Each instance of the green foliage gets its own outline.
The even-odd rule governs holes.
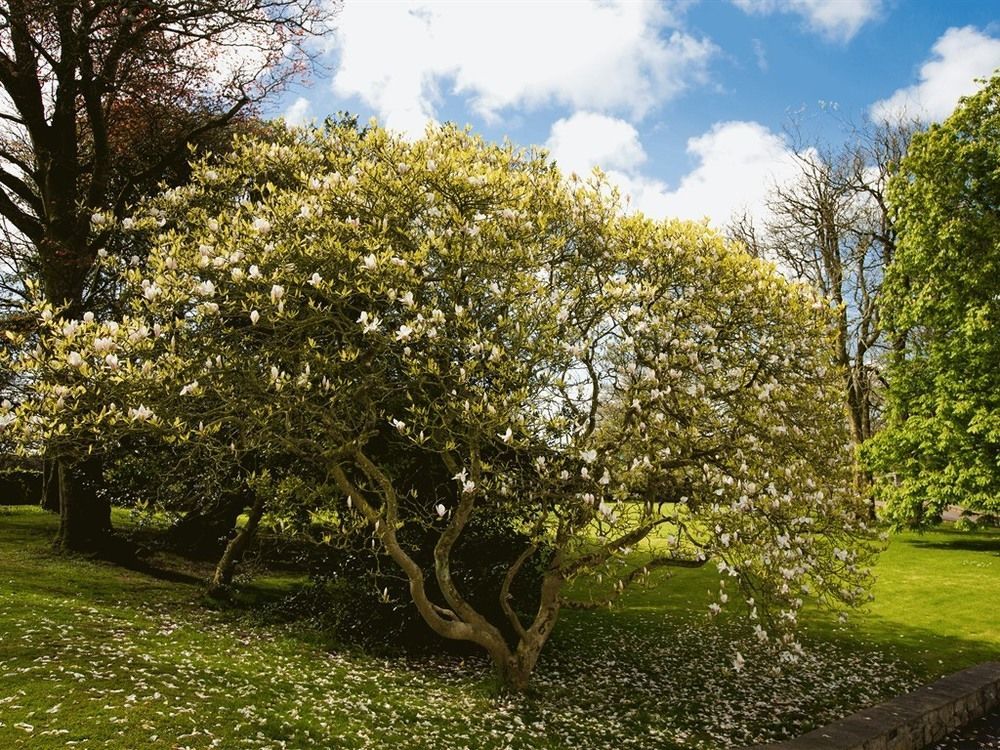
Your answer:
[[[1000,209],[1000,77],[994,77],[978,94],[964,99],[950,118],[915,137],[889,192],[897,217],[900,247],[886,280],[885,319],[900,345],[889,368],[889,411],[886,428],[865,451],[867,462],[879,476],[875,491],[886,503],[886,518],[899,525],[924,525],[934,521],[949,504],[995,513],[1000,507]]]

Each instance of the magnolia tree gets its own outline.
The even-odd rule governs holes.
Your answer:
[[[523,689],[563,606],[601,606],[657,566],[716,564],[724,576],[715,612],[739,589],[758,637],[794,651],[791,629],[805,599],[846,606],[862,600],[872,542],[861,504],[851,494],[851,455],[839,398],[840,374],[828,363],[829,310],[804,287],[783,281],[769,266],[731,249],[703,226],[627,216],[598,176],[591,184],[567,183],[542,154],[484,143],[466,132],[443,127],[411,143],[375,128],[290,132],[274,143],[245,142],[223,159],[198,165],[190,186],[170,192],[127,222],[153,245],[145,265],[123,269],[130,314],[118,321],[62,320],[57,309],[38,308],[48,335],[17,365],[35,375],[35,396],[7,418],[24,445],[74,455],[117,443],[130,434],[146,434],[243,467],[251,489],[268,457],[280,457],[288,478],[313,489],[291,502],[267,498],[254,506],[291,526],[296,503],[344,528],[364,528],[405,575],[414,606],[435,633],[481,645],[509,686]],[[504,622],[489,618],[471,604],[451,564],[453,550],[477,518],[513,518],[526,540],[494,585]],[[511,602],[512,585],[527,564],[542,565],[541,582],[528,612]],[[567,584],[584,576],[610,576],[598,598],[567,600]],[[408,527],[431,531],[433,552],[422,557],[402,540]]]

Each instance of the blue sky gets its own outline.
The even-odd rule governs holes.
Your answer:
[[[768,185],[791,177],[793,140],[786,133],[795,121],[808,141],[832,145],[843,139],[843,123],[897,117],[902,111],[928,121],[943,119],[961,96],[975,90],[974,80],[1000,68],[1000,1],[982,0],[681,0],[658,2],[591,1],[361,2],[346,0],[323,58],[329,73],[286,93],[270,113],[299,123],[345,109],[416,137],[429,121],[467,123],[487,138],[548,147],[563,168],[583,172],[598,164],[632,197],[635,206],[653,215],[709,219],[718,225],[744,209],[760,217]]]

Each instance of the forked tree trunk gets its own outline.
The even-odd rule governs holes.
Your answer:
[[[541,653],[551,634],[559,611],[559,603],[557,598],[550,601],[543,601],[539,608],[539,613],[530,627],[519,635],[516,647],[512,648],[504,641],[495,638],[495,626],[491,624],[465,623],[472,632],[463,638],[482,646],[490,656],[498,681],[504,690],[515,693],[524,692],[528,687]],[[425,617],[425,621],[438,633],[449,637],[440,631],[431,620]]]
[[[441,606],[432,601],[427,590],[424,570],[401,545],[396,533],[398,498],[390,480],[361,450],[355,453],[358,467],[379,487],[385,501],[385,517],[372,506],[339,465],[333,464],[329,470],[336,483],[375,527],[375,532],[389,555],[407,576],[412,600],[421,616],[430,628],[444,638],[475,643],[489,654],[499,679],[505,688],[517,692],[525,691],[541,651],[551,634],[559,613],[560,595],[564,579],[555,559],[543,579],[537,612],[529,627],[525,628],[515,617],[518,640],[516,648],[511,648],[499,627],[485,618],[462,597],[450,572],[450,551],[472,511],[472,496],[465,494],[434,549],[434,576],[448,606]],[[509,589],[509,579],[504,586],[502,597]],[[515,573],[522,560],[512,569]]]
[[[531,625],[520,633],[517,647],[511,655],[507,666],[499,671],[503,685],[508,689],[515,692],[523,692],[527,687],[541,653],[553,631],[560,612],[561,595],[564,579],[556,569],[551,569],[543,578],[540,594],[539,605]]]
[[[231,585],[236,568],[256,534],[264,509],[264,496],[260,494],[255,494],[254,499],[247,522],[236,534],[227,545],[217,565],[208,589],[209,595],[216,596],[224,594]]]

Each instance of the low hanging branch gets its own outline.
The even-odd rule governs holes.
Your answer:
[[[702,567],[708,562],[707,558],[701,560],[666,556],[652,558],[620,578],[610,594],[603,598],[598,600],[591,599],[586,601],[564,597],[560,600],[562,605],[569,609],[586,610],[592,610],[610,607],[622,596],[630,585],[637,581],[645,578],[654,570],[666,567],[672,567],[693,569]]]

